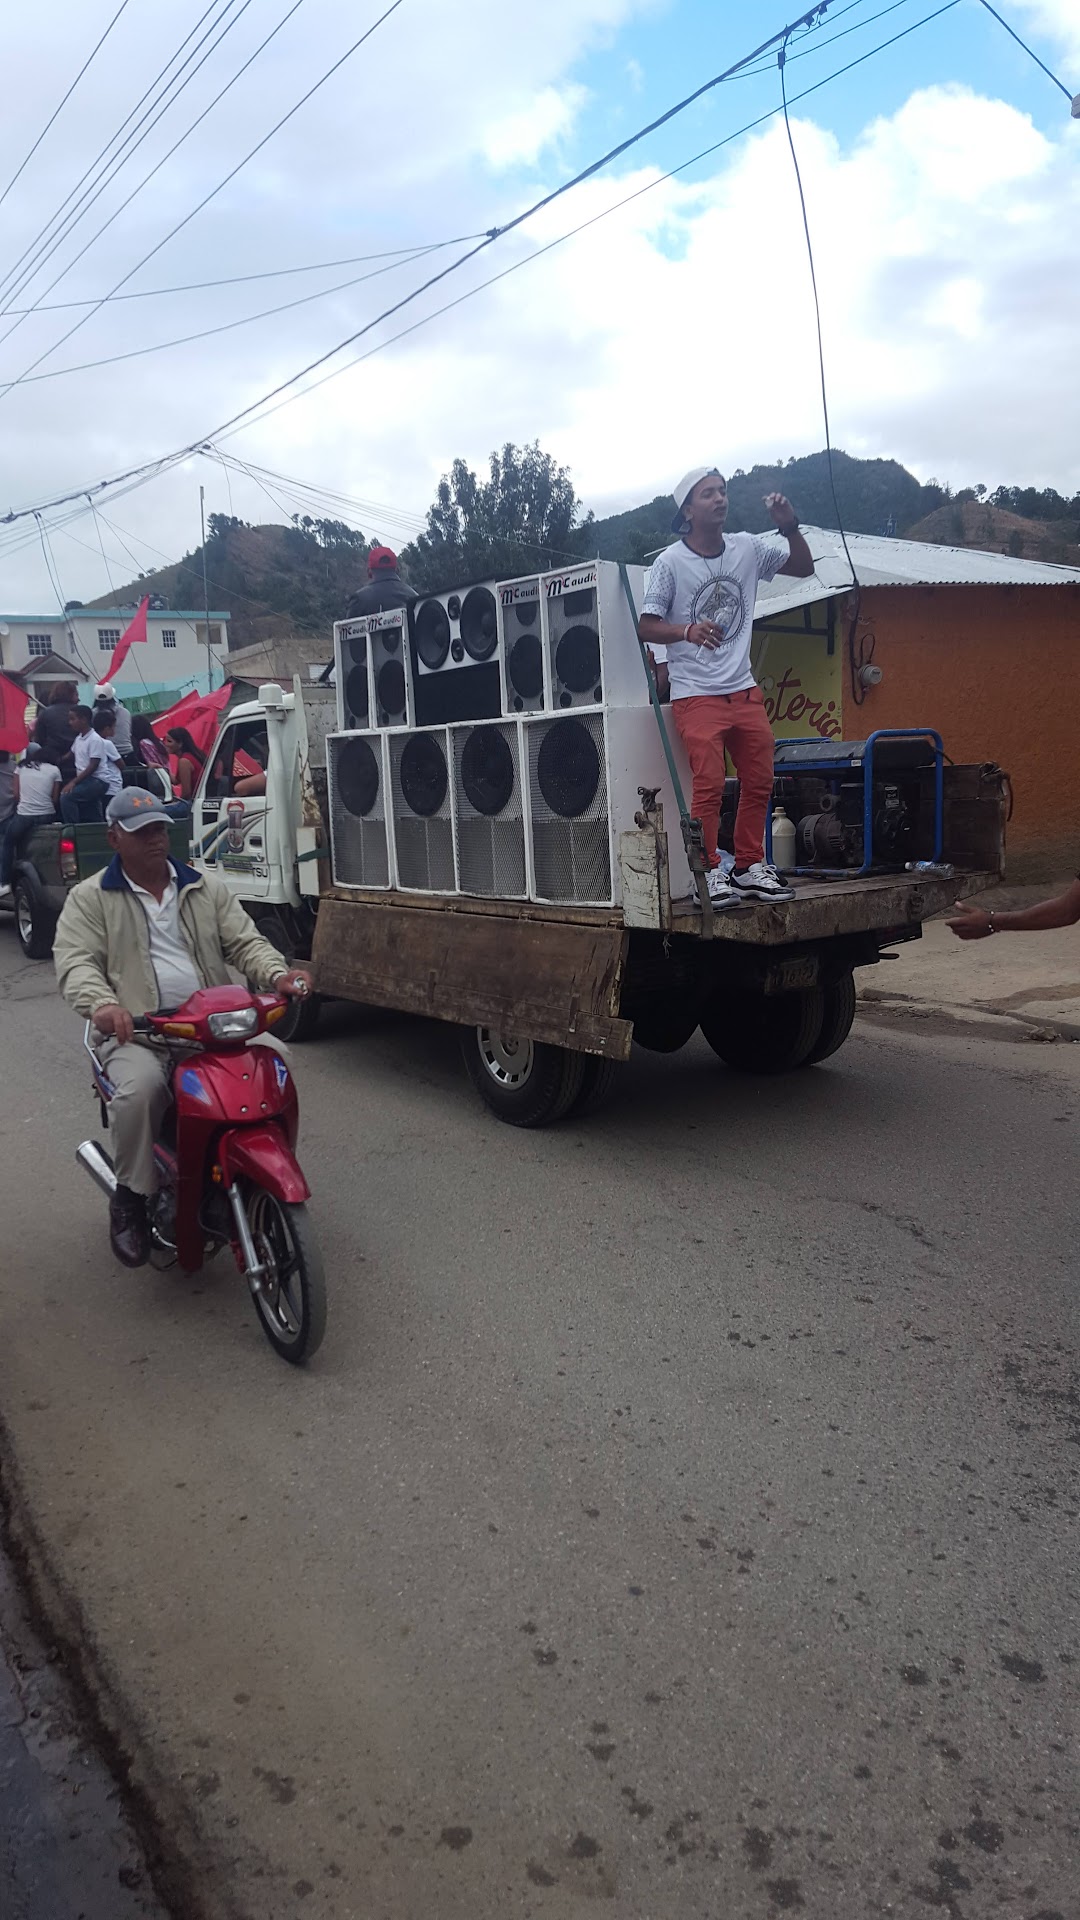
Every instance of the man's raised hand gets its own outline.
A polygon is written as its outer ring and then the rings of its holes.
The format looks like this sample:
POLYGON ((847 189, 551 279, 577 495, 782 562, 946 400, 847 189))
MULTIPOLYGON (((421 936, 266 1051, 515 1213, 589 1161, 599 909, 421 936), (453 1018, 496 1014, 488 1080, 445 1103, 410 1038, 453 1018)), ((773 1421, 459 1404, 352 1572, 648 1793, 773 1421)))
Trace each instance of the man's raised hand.
POLYGON ((786 535, 797 528, 797 519, 793 508, 786 496, 779 492, 771 492, 765 496, 764 502, 778 530, 786 535))

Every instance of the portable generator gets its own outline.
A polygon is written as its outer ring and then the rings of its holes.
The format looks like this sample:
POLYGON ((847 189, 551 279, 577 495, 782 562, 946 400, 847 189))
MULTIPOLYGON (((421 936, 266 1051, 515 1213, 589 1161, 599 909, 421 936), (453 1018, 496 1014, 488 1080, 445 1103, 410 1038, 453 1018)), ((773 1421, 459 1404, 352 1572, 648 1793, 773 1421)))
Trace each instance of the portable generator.
MULTIPOLYGON (((796 873, 852 876, 901 870, 912 860, 940 861, 943 841, 943 743, 936 730, 922 728, 907 730, 876 730, 862 742, 824 741, 817 737, 776 742, 773 803, 782 805, 796 827, 796 873)), ((766 842, 767 858, 772 857, 770 816, 766 842)))

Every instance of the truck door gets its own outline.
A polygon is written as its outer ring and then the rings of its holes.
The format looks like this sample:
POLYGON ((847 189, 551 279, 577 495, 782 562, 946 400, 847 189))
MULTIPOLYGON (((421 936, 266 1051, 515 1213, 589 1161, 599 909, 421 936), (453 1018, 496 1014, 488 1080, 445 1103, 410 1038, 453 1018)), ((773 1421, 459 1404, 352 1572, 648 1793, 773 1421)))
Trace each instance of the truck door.
POLYGON ((226 727, 214 742, 203 785, 195 799, 193 830, 193 854, 199 866, 218 871, 238 896, 246 901, 266 898, 271 887, 266 825, 267 803, 266 791, 269 750, 266 720, 248 719, 226 727))

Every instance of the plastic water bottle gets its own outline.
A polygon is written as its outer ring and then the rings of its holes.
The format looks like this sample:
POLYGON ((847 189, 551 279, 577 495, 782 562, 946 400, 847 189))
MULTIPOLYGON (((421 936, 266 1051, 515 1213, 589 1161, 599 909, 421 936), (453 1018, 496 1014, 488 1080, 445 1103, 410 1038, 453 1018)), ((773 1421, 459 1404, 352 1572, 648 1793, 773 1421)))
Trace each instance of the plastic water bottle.
POLYGON ((937 863, 929 861, 916 861, 905 863, 905 871, 929 875, 947 879, 955 878, 955 870, 952 864, 946 863, 937 863))
POLYGON ((796 861, 797 834, 795 825, 790 819, 782 805, 777 805, 772 816, 772 859, 776 867, 782 871, 794 868, 796 861))

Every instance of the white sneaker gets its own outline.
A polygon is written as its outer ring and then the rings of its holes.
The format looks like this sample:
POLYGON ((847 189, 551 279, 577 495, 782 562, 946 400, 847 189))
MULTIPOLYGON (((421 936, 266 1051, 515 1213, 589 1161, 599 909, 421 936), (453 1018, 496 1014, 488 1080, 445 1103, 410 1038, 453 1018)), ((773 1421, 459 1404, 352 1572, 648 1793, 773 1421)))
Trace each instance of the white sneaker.
POLYGON ((738 897, 721 868, 717 867, 710 869, 707 878, 707 888, 714 910, 720 910, 735 903, 738 897))
POLYGON ((730 889, 736 897, 746 897, 769 901, 794 899, 794 889, 786 885, 777 869, 762 860, 753 864, 742 875, 732 872, 730 889))

